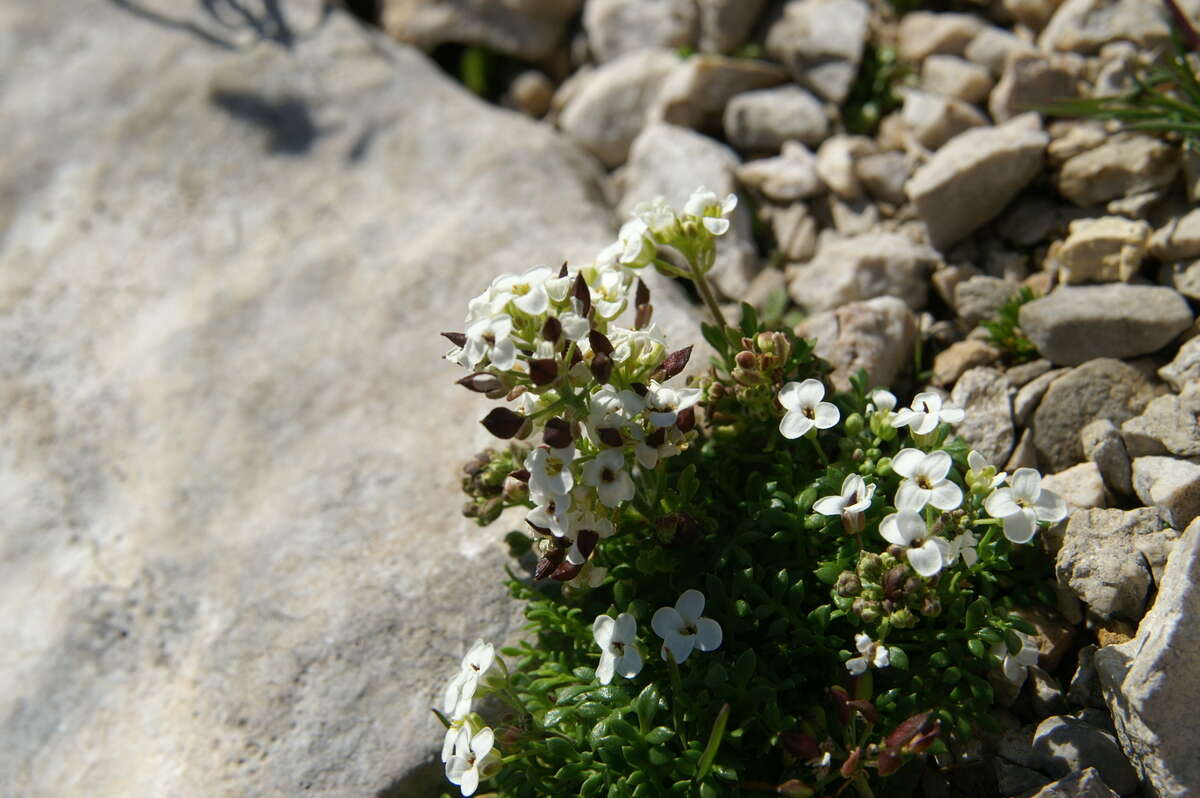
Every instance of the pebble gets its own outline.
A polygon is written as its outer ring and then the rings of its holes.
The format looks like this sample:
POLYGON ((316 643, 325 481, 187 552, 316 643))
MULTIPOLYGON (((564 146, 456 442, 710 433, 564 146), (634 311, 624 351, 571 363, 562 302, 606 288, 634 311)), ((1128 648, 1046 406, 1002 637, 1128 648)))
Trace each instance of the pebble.
POLYGON ((1200 258, 1200 208, 1196 208, 1181 217, 1175 218, 1155 231, 1149 243, 1150 253, 1159 260, 1170 261, 1200 258))
POLYGON ((938 13, 923 11, 914 11, 902 16, 898 31, 898 54, 902 60, 912 63, 919 63, 928 56, 935 54, 961 55, 970 43, 985 26, 978 16, 958 13, 938 13))
POLYGON ((695 44, 698 32, 698 15, 695 3, 690 0, 588 0, 584 5, 582 23, 593 58, 600 63, 606 63, 628 53, 650 49, 674 49, 695 44))
POLYGON ((988 108, 992 118, 999 123, 1023 113, 1056 102, 1078 98, 1086 87, 1081 80, 1081 74, 1085 66, 1082 59, 1076 56, 1050 55, 1017 51, 1007 59, 1002 75, 989 97, 988 108))
POLYGON ((734 97, 751 91, 775 86, 785 81, 787 77, 783 69, 771 63, 744 58, 733 58, 710 54, 698 54, 690 57, 678 64, 665 80, 658 94, 652 114, 654 118, 673 124, 703 130, 719 130, 722 124, 722 117, 730 100, 734 97))
POLYGON ((840 104, 845 100, 856 77, 868 31, 870 9, 864 0, 788 0, 782 9, 782 13, 766 33, 766 51, 786 66, 797 82, 829 101, 840 104))
POLYGON ((1014 390, 1002 372, 995 368, 977 367, 967 371, 958 379, 950 396, 951 402, 967 411, 965 419, 956 426, 954 431, 991 463, 1007 462, 1016 440, 1011 411, 1011 403, 1014 390))
POLYGON ((1080 440, 1085 458, 1096 464, 1105 484, 1109 490, 1124 496, 1133 496, 1132 477, 1132 460, 1127 450, 1119 427, 1107 418, 1099 418, 1085 425, 1080 432, 1080 440))
POLYGON ((926 91, 951 97, 970 103, 979 103, 987 98, 994 85, 991 75, 986 68, 969 62, 957 56, 941 54, 933 54, 924 59, 921 68, 921 88, 926 91))
POLYGON ((1096 218, 1076 220, 1070 223, 1068 238, 1051 245, 1046 258, 1047 268, 1057 269, 1060 281, 1072 285, 1091 282, 1129 281, 1138 271, 1146 254, 1151 230, 1145 221, 1134 221, 1117 216, 1105 216, 1096 218))
POLYGON ((812 93, 797 85, 744 92, 733 97, 726 107, 723 119, 724 132, 731 145, 745 151, 778 151, 784 141, 795 140, 809 146, 817 146, 828 134, 828 120, 821 103, 812 93))
POLYGON ((1099 205, 1120 197, 1149 191, 1167 186, 1172 182, 1179 170, 1179 157, 1178 148, 1158 138, 1138 133, 1119 133, 1105 139, 1103 143, 1071 157, 1064 162, 1055 182, 1059 192, 1080 207, 1099 205))
POLYGON ((912 310, 920 309, 926 301, 927 273, 940 262, 936 252, 895 233, 872 233, 833 241, 820 247, 814 259, 809 264, 788 266, 789 293, 797 304, 809 312, 829 310, 848 303, 884 296, 896 296, 912 310))
POLYGON ((816 156, 798 141, 786 141, 783 146, 781 155, 771 158, 749 161, 738 167, 736 173, 739 180, 745 185, 760 192, 772 201, 787 202, 808 198, 825 192, 826 186, 817 175, 816 156))
POLYGON ((904 90, 904 101, 901 112, 902 119, 911 136, 926 149, 935 150, 954 137, 969 129, 988 125, 988 119, 971 104, 955 98, 914 89, 904 90))
POLYGON ((982 341, 968 339, 956 342, 935 356, 932 368, 932 383, 940 387, 951 387, 968 370, 975 367, 992 365, 999 360, 1001 353, 994 347, 982 341))
POLYGON ((1150 402, 1141 414, 1124 422, 1121 430, 1126 448, 1132 457, 1167 454, 1189 458, 1200 457, 1200 383, 1189 383, 1180 395, 1170 394, 1159 397, 1150 402))
POLYGON ((1200 381, 1200 337, 1193 337, 1182 344, 1172 361, 1158 370, 1158 375, 1176 391, 1182 391, 1189 382, 1200 381))
POLYGON ((869 385, 890 385, 910 359, 917 330, 916 318, 907 306, 895 297, 885 296, 861 302, 852 302, 836 309, 815 314, 804 320, 796 329, 797 335, 817 339, 816 354, 830 362, 835 367, 830 377, 837 390, 849 389, 851 376, 861 368, 867 369, 869 385))
POLYGON ((1200 465, 1180 459, 1163 456, 1134 457, 1132 465, 1132 478, 1134 490, 1138 498, 1148 506, 1161 508, 1174 528, 1183 528, 1200 514, 1200 465))
POLYGON ((1051 384, 1058 378, 1067 373, 1068 369, 1061 368, 1048 371, 1030 381, 1019 389, 1014 399, 1013 410, 1014 419, 1018 425, 1026 426, 1051 384))

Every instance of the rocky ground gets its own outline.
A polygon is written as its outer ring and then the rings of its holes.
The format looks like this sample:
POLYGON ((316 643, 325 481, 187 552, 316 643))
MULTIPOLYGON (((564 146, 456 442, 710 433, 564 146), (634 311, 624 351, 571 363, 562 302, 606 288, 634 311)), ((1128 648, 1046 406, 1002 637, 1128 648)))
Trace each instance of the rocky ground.
MULTIPOLYGON (((1168 34, 1165 12, 1152 0, 1011 0, 904 14, 865 0, 550 0, 479 4, 441 0, 345 3, 368 22, 314 0, 209 4, 0 0, 0 490, 6 510, 0 528, 0 765, 9 795, 434 795, 439 727, 427 707, 469 639, 513 635, 519 623, 497 580, 506 559, 497 537, 458 517, 456 465, 485 440, 473 397, 452 389, 436 333, 459 326, 466 301, 497 272, 591 257, 634 203, 659 193, 680 204, 698 183, 742 198, 717 268, 717 286, 731 304, 745 299, 817 338, 840 383, 862 366, 877 384, 934 385, 970 411, 961 433, 999 466, 1038 465, 1076 512, 1045 540, 1056 561, 1060 606, 1038 618, 1042 661, 997 714, 1006 730, 926 774, 924 795, 1082 796, 1200 794, 1200 729, 1189 716, 1200 692, 1200 327, 1200 162, 1173 140, 1029 112, 1052 99, 1118 92, 1168 34), (485 48, 496 66, 487 91, 505 110, 475 99, 416 49, 453 65, 463 46, 485 48), (984 327, 1024 285, 1040 297, 1021 305, 1017 321, 1036 353, 999 345, 984 327), (865 74, 890 81, 896 96, 870 86, 865 74)), ((674 285, 658 284, 655 308, 675 341, 689 342, 698 311, 674 285)), ((1200 0, 1180 4, 1200 21, 1200 0)))

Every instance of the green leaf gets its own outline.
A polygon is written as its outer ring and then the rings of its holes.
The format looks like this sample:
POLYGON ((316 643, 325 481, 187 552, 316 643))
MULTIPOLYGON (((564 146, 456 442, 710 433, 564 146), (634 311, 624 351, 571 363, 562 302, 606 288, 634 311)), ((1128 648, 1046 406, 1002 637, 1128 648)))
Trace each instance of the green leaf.
POLYGON ((978 658, 982 658, 986 656, 986 647, 982 639, 976 637, 969 640, 967 645, 968 649, 972 655, 978 658))
POLYGON ((908 657, 904 649, 897 646, 887 646, 890 665, 895 668, 902 671, 908 671, 910 666, 908 657))
POLYGON ((639 723, 639 727, 643 732, 650 727, 659 708, 660 696, 657 686, 653 683, 649 683, 640 693, 635 701, 635 709, 639 723))
POLYGON ((585 779, 580 788, 580 794, 581 798, 593 798, 598 795, 605 782, 603 773, 598 772, 585 779))
POLYGON ((746 302, 741 302, 741 313, 740 330, 743 337, 751 338, 759 331, 757 314, 753 306, 746 302))
POLYGON ((747 648, 738 658, 734 665, 734 676, 735 682, 740 689, 745 689, 753 676, 757 662, 756 654, 752 648, 747 648))
POLYGON ((727 354, 728 348, 728 342, 723 331, 715 325, 711 325, 706 323, 701 323, 701 330, 702 336, 711 347, 723 357, 727 354))
POLYGON ((711 766, 721 744, 730 712, 730 704, 724 703, 714 722, 708 741, 697 767, 696 780, 703 779, 711 766))
POLYGON ((546 751, 556 759, 561 761, 572 759, 577 757, 577 753, 573 745, 563 738, 551 736, 545 739, 544 743, 546 751))
POLYGON ((815 573, 818 579, 826 584, 832 585, 837 582, 838 577, 846 568, 846 563, 840 560, 821 562, 815 573))
POLYGON ((673 730, 665 726, 658 726, 646 733, 644 740, 652 745, 660 745, 668 740, 676 734, 673 730))

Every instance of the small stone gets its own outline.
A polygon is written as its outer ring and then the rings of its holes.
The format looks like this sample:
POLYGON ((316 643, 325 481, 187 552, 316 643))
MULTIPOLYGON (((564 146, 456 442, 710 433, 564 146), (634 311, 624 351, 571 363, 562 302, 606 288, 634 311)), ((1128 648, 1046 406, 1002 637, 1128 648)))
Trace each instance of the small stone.
POLYGON ((1111 645, 1118 645, 1130 641, 1136 632, 1135 626, 1129 622, 1119 619, 1105 619, 1099 623, 1096 632, 1097 643, 1101 648, 1111 645))
POLYGON ((1070 158, 1064 163, 1055 182, 1060 193, 1080 207, 1098 205, 1120 197, 1165 187, 1171 183, 1179 169, 1179 155, 1178 148, 1155 137, 1134 133, 1117 133, 1098 146, 1070 158))
POLYGON ((1002 796, 1013 796, 1024 795, 1041 788, 1049 782, 1048 778, 1037 771, 1014 764, 997 757, 993 762, 995 772, 997 788, 1002 796))
POLYGON ((1168 186, 1132 194, 1111 200, 1104 206, 1106 212, 1113 215, 1130 217, 1136 219, 1147 219, 1164 201, 1168 195, 1168 186))
POLYGON ((1126 448, 1119 427, 1107 418, 1099 418, 1084 426, 1080 433, 1080 438, 1084 456, 1098 467, 1105 484, 1112 491, 1126 496, 1133 495, 1132 478, 1132 460, 1126 448))
POLYGON ((1012 387, 1002 372, 995 368, 978 367, 969 370, 958 379, 950 396, 951 402, 967 411, 965 419, 955 427, 955 432, 990 462, 997 463, 1006 462, 1016 441, 1011 414, 1012 387))
POLYGON ((1038 43, 1040 48, 1047 51, 1067 51, 1085 54, 1097 53, 1107 43, 1123 40, 1132 42, 1149 51, 1170 41, 1165 8, 1156 3, 1148 3, 1143 0, 1068 0, 1060 6, 1039 36, 1038 43))
POLYGON ((935 356, 932 371, 932 384, 942 387, 952 386, 967 370, 979 366, 991 365, 999 360, 1000 352, 985 342, 969 339, 955 343, 935 356))
POLYGON ((1043 771, 1058 779, 1088 768, 1095 768, 1105 783, 1111 786, 1119 795, 1130 795, 1138 789, 1137 773, 1127 759, 1113 736, 1071 716, 1053 716, 1039 724, 1033 738, 1033 747, 1041 759, 1043 771))
POLYGON ((1046 296, 1023 304, 1019 312, 1020 327, 1042 355, 1057 364, 1076 365, 1098 357, 1128 358, 1150 353, 1162 348, 1192 324, 1193 315, 1186 301, 1175 291, 1162 287, 1110 283, 1096 286, 1060 287, 1046 296))
POLYGON ((1105 784, 1098 771, 1094 768, 1088 768, 1080 772, 1072 774, 1047 785, 1030 798, 1119 798, 1118 793, 1114 792, 1105 784))
POLYGON ((1083 462, 1059 472, 1043 477, 1042 486, 1062 497, 1067 503, 1070 510, 1107 507, 1110 499, 1098 467, 1092 462, 1083 462))
POLYGON ((985 28, 983 22, 974 15, 955 13, 936 13, 924 11, 914 11, 901 17, 898 33, 898 52, 901 59, 916 64, 932 54, 962 55, 968 44, 985 28))
POLYGON ((703 130, 720 129, 723 115, 731 98, 751 91, 768 88, 784 82, 788 76, 783 69, 767 62, 708 54, 697 54, 679 63, 666 79, 658 94, 652 117, 672 124, 703 130))
POLYGON ((818 176, 815 157, 802 143, 795 141, 786 141, 780 156, 746 162, 737 168, 738 179, 745 185, 760 192, 769 199, 780 202, 793 201, 810 197, 825 192, 825 186, 818 176))
POLYGON ((554 95, 554 84, 546 75, 538 70, 525 70, 515 77, 507 91, 512 107, 533 118, 542 118, 548 111, 554 95))
POLYGON ((880 215, 878 208, 864 196, 848 201, 830 193, 824 199, 824 203, 837 234, 848 237, 869 233, 877 229, 879 225, 880 215))
POLYGON ((786 66, 798 83, 812 90, 825 99, 839 104, 845 100, 856 77, 868 31, 870 12, 866 3, 861 0, 788 0, 780 16, 770 28, 766 37, 766 51, 786 66))
POLYGON ((1179 349, 1174 359, 1169 363, 1158 370, 1158 375, 1176 391, 1182 391, 1189 382, 1200 380, 1200 337, 1194 337, 1185 342, 1179 349))
POLYGON ((1200 383, 1190 383, 1180 395, 1169 394, 1159 397, 1150 402, 1141 415, 1125 421, 1122 427, 1122 435, 1127 450, 1132 457, 1167 454, 1190 458, 1200 457, 1200 383))
POLYGON ((984 28, 970 43, 965 49, 964 54, 967 60, 988 69, 993 76, 998 78, 1003 72, 1006 63, 1011 54, 1039 52, 1035 45, 1003 29, 989 26, 984 28))
POLYGON ((1007 729, 992 743, 997 757, 1025 768, 1036 769, 1039 765, 1039 757, 1032 747, 1033 735, 1036 729, 1036 725, 1028 725, 1013 729, 1007 729))
POLYGON ((992 118, 998 122, 1003 122, 1023 112, 1034 110, 1054 102, 1076 99, 1081 95, 1083 62, 1077 57, 1016 52, 1008 59, 1001 78, 990 95, 988 106, 992 118))
POLYGON ((1039 455, 1051 473, 1060 471, 1083 460, 1083 452, 1079 432, 1085 425, 1096 419, 1105 418, 1119 424, 1140 413, 1158 391, 1143 374, 1128 364, 1109 358, 1098 358, 1073 369, 1052 383, 1034 413, 1032 426, 1039 455))
POLYGON ((875 146, 872 140, 864 136, 836 135, 823 142, 817 152, 817 170, 819 175, 831 191, 844 199, 851 200, 857 199, 863 192, 856 174, 855 162, 859 159, 875 152, 875 146))
POLYGON ((854 170, 859 182, 875 199, 895 205, 900 205, 905 201, 904 186, 909 177, 908 159, 902 152, 890 151, 866 155, 854 162, 854 170))
POLYGON ((956 308, 955 292, 958 286, 971 277, 979 275, 979 270, 969 263, 958 263, 944 266, 933 273, 931 280, 936 292, 949 307, 956 308))
POLYGON ((649 110, 667 78, 679 63, 678 57, 669 50, 648 50, 630 53, 605 64, 595 70, 567 101, 558 117, 558 125, 566 135, 610 167, 618 166, 627 159, 631 145, 646 122, 649 110))
POLYGON ((988 119, 973 106, 955 98, 913 89, 904 91, 904 102, 901 112, 902 118, 910 134, 925 148, 935 150, 954 137, 971 128, 987 126, 988 119))
POLYGON ((788 267, 789 292, 796 303, 809 312, 829 310, 848 303, 886 296, 897 296, 912 310, 920 309, 926 301, 926 274, 940 262, 937 254, 928 247, 916 244, 902 235, 891 233, 872 233, 834 241, 821 247, 809 264, 788 267))
POLYGON ((890 385, 910 357, 917 330, 916 319, 906 305, 894 297, 886 296, 862 302, 849 303, 836 309, 815 314, 804 320, 796 329, 796 335, 817 340, 816 354, 830 362, 835 367, 830 377, 837 391, 850 389, 850 377, 861 368, 867 369, 869 384, 874 385, 890 385))
POLYGON ((1019 468, 1037 468, 1037 452, 1033 440, 1033 435, 1031 429, 1025 429, 1012 453, 1002 469, 1011 474, 1019 468))
POLYGON ((828 136, 828 120, 820 101, 811 93, 796 85, 745 92, 732 98, 725 109, 723 123, 726 136, 731 145, 741 150, 758 151, 777 151, 786 140, 796 140, 814 147, 828 136))
POLYGON ((1183 261, 1171 264, 1164 264, 1159 273, 1159 283, 1171 287, 1183 295, 1191 299, 1200 300, 1200 259, 1192 261, 1183 261))
POLYGON ((792 262, 805 262, 811 259, 817 250, 817 222, 804 203, 795 203, 785 207, 769 207, 769 211, 766 215, 781 253, 786 260, 792 262))
POLYGON ((979 103, 987 98, 993 87, 992 77, 986 68, 952 55, 937 54, 926 57, 921 68, 921 88, 926 91, 958 99, 968 103, 979 103))
POLYGON ((1049 126, 1051 141, 1047 149, 1047 163, 1054 168, 1059 168, 1071 158, 1096 148, 1108 140, 1111 135, 1102 122, 1087 120, 1057 120, 1049 126))
POLYGON ((1089 644, 1082 647, 1077 654, 1077 666, 1068 687, 1067 694, 1067 699, 1072 705, 1080 707, 1100 708, 1104 707, 1104 702, 1100 687, 1099 678, 1095 665, 1094 656, 1098 648, 1095 644, 1089 644))
MULTIPOLYGON (((696 187, 703 185, 721 197, 736 190, 734 175, 739 160, 733 151, 711 138, 688 129, 661 123, 651 123, 641 132, 633 143, 621 181, 621 198, 617 206, 618 217, 628 218, 633 206, 649 197, 662 196, 675 208, 682 209, 696 187)), ((753 241, 751 212, 747 203, 739 203, 731 215, 731 228, 722 238, 717 251, 716 263, 710 275, 720 293, 731 299, 740 299, 761 267, 753 241)))
POLYGON ((965 321, 972 324, 995 318, 1001 306, 1018 293, 1019 287, 1013 283, 999 278, 982 275, 975 275, 961 282, 955 287, 953 305, 956 313, 965 321))
POLYGON ((1013 410, 1014 419, 1019 426, 1027 426, 1034 412, 1052 383, 1057 379, 1067 373, 1068 369, 1061 368, 1048 371, 1024 385, 1019 389, 1014 399, 1013 410))
POLYGON ((1132 479, 1135 493, 1146 505, 1161 508, 1176 528, 1183 528, 1200 514, 1200 465, 1175 458, 1160 456, 1145 456, 1133 458, 1132 479))
POLYGON ((1059 681, 1038 666, 1031 666, 1028 672, 1032 705, 1036 715, 1044 718, 1049 716, 1067 712, 1067 704, 1063 689, 1059 681))
POLYGON ((996 216, 1013 197, 1040 173, 1048 136, 1043 132, 1030 129, 1024 120, 1018 119, 1001 126, 972 129, 956 137, 936 152, 908 183, 906 193, 916 204, 919 215, 928 227, 933 246, 945 250, 996 216))
POLYGON ((698 31, 698 18, 696 6, 691 0, 588 0, 584 5, 582 22, 590 50, 595 60, 600 63, 610 62, 628 53, 650 49, 674 49, 695 44, 698 31))
POLYGON ((1051 370, 1053 365, 1046 359, 1039 359, 1013 366, 1006 373, 1011 383, 1018 389, 1051 370))
POLYGON ((702 52, 729 53, 744 43, 758 20, 764 7, 766 0, 699 0, 700 27, 699 48, 702 52))
POLYGON ((1181 217, 1173 219, 1155 232, 1150 241, 1150 252, 1157 258, 1164 261, 1182 260, 1200 257, 1200 207, 1181 217))
POLYGON ((1061 203, 1043 196, 1027 196, 1016 199, 1008 211, 1003 214, 996 225, 996 230, 1004 240, 1019 247, 1028 248, 1057 237, 1065 236, 1070 221, 1083 217, 1084 212, 1074 206, 1061 203))
POLYGON ((1189 201, 1193 203, 1200 203, 1200 148, 1192 147, 1183 147, 1183 171, 1185 179, 1185 187, 1189 201))
POLYGON ((1052 244, 1046 258, 1047 268, 1057 268, 1061 282, 1072 285, 1089 282, 1129 281, 1137 272, 1145 255, 1150 235, 1150 227, 1145 221, 1132 221, 1118 216, 1108 216, 1091 219, 1081 219, 1070 223, 1068 237, 1063 241, 1052 244))
POLYGON ((1121 617, 1135 621, 1142 616, 1152 576, 1149 568, 1133 544, 1140 538, 1150 539, 1154 536, 1173 538, 1169 520, 1165 513, 1155 508, 1148 507, 1130 511, 1115 509, 1083 509, 1074 513, 1068 522, 1061 547, 1056 555, 1056 574, 1059 582, 1068 587, 1101 618, 1121 617))
POLYGON ((1178 542, 1167 564, 1153 607, 1139 626, 1137 636, 1128 643, 1101 648, 1094 656, 1104 695, 1124 751, 1135 764, 1150 795, 1159 798, 1192 795, 1200 783, 1200 725, 1196 721, 1196 709, 1200 704, 1200 625, 1195 620, 1200 617, 1200 523, 1192 523, 1178 542))
POLYGON ((378 3, 381 27, 390 35, 403 42, 429 50, 443 43, 473 44, 529 62, 535 62, 551 56, 560 46, 569 21, 577 12, 581 4, 580 0, 540 0, 536 2, 500 3, 464 3, 459 0, 383 0, 378 3))
POLYGON ((1003 0, 1003 9, 1020 24, 1034 31, 1039 31, 1045 27, 1063 0, 1003 0))

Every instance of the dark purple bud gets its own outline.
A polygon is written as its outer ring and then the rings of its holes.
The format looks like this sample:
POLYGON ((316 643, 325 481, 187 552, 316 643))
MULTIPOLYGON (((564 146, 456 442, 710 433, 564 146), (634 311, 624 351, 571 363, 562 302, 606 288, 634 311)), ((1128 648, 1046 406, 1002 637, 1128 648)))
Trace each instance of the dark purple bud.
POLYGON ((451 341, 455 346, 462 347, 464 346, 467 340, 465 334, 456 332, 444 332, 440 334, 451 341))
POLYGON ((857 711, 868 721, 872 723, 877 723, 880 717, 878 712, 874 705, 869 701, 860 699, 855 699, 847 702, 847 705, 857 711))
POLYGON ((593 351, 600 354, 610 355, 614 352, 614 347, 606 336, 598 331, 593 329, 589 333, 589 341, 593 351))
POLYGON ((574 282, 572 294, 575 299, 578 303, 578 312, 580 316, 587 317, 591 309, 591 305, 590 290, 582 274, 579 274, 574 282))
POLYGON ((509 476, 519 481, 527 483, 531 476, 530 472, 526 469, 522 468, 514 471, 509 474, 509 476))
POLYGON ((887 748, 898 748, 903 746, 915 737, 933 729, 932 712, 925 712, 911 716, 900 723, 886 739, 887 748))
POLYGON ((641 330, 649 326, 653 313, 653 306, 650 304, 641 304, 636 307, 634 325, 634 329, 641 330))
POLYGON ((664 381, 679 374, 686 366, 690 359, 694 347, 690 346, 676 351, 669 354, 658 368, 656 373, 660 381, 664 381))
POLYGON ((861 747, 855 747, 849 754, 847 758, 843 763, 840 769, 840 773, 843 777, 848 779, 854 776, 858 769, 862 753, 861 747))
POLYGON ((899 770, 902 764, 902 758, 899 754, 892 750, 888 749, 881 752, 877 758, 877 766, 879 776, 884 777, 890 776, 899 770))
POLYGON ((585 559, 589 558, 599 540, 599 536, 597 532, 590 530, 579 530, 576 539, 576 544, 580 552, 585 559))
POLYGON ((780 733, 779 740, 782 746, 789 754, 805 761, 818 758, 823 754, 816 739, 801 731, 789 730, 780 733))
POLYGON ((562 333, 562 325, 556 317, 548 316, 544 323, 541 332, 543 338, 552 343, 557 343, 562 333))
POLYGON ((694 407, 689 407, 682 410, 678 411, 675 422, 676 426, 681 432, 686 433, 692 430, 695 426, 695 411, 694 407))
POLYGON ((643 398, 648 394, 648 387, 644 384, 640 382, 630 382, 630 388, 639 396, 643 398))
POLYGON ((538 561, 533 575, 535 580, 542 580, 552 575, 559 567, 563 563, 565 556, 565 550, 557 548, 550 551, 538 561))
POLYGON ((551 358, 535 359, 529 361, 529 370, 530 378, 534 385, 539 386, 545 386, 555 381, 558 376, 558 365, 556 360, 551 358))
POLYGON ((654 432, 650 433, 645 439, 645 444, 653 448, 656 448, 660 446, 665 442, 666 434, 666 428, 656 428, 654 432))
POLYGON ((597 381, 602 384, 607 384, 610 380, 613 368, 613 364, 611 358, 607 355, 602 353, 598 353, 593 357, 590 369, 592 374, 597 381))
POLYGON ((624 442, 620 432, 614 428, 600 428, 597 430, 599 439, 605 444, 610 447, 621 447, 624 442))
POLYGON ((573 367, 582 361, 582 355, 578 347, 570 347, 571 352, 570 367, 573 367))
POLYGON ((908 750, 913 753, 924 753, 936 740, 940 733, 941 727, 939 722, 935 722, 931 730, 913 739, 908 746, 908 750))
POLYGON ((746 337, 741 337, 741 348, 744 350, 754 350, 754 343, 753 339, 746 337))
POLYGON ((552 448, 558 449, 570 446, 573 441, 570 423, 563 418, 552 418, 546 422, 543 434, 543 441, 552 448))
POLYGON ((500 381, 495 375, 484 372, 481 372, 472 374, 457 381, 458 384, 476 393, 489 393, 497 390, 503 387, 500 381))
POLYGON ((564 261, 562 265, 558 274, 558 278, 562 278, 568 276, 568 262, 564 261))
POLYGON ((574 578, 582 568, 582 564, 574 564, 564 561, 558 567, 551 575, 551 578, 557 581, 568 581, 574 578))
POLYGON ((903 594, 903 587, 907 574, 907 568, 902 565, 897 565, 887 571, 884 577, 882 586, 887 597, 895 600, 901 598, 903 594))
POLYGON ((848 723, 850 718, 850 710, 848 704, 850 699, 847 691, 842 687, 838 685, 830 686, 830 691, 835 710, 843 726, 848 723))
POLYGON ((539 526, 526 519, 526 522, 536 533, 548 538, 552 538, 553 536, 551 530, 545 527, 539 526))
POLYGON ((642 280, 638 277, 635 295, 635 305, 639 307, 649 304, 651 297, 650 290, 642 280))
POLYGON ((736 365, 741 368, 747 370, 753 370, 757 369, 758 363, 758 357, 752 352, 743 350, 736 353, 734 360, 736 365))
POLYGON ((497 407, 492 410, 481 422, 490 433, 501 439, 510 439, 518 434, 526 420, 524 416, 505 407, 497 407))

